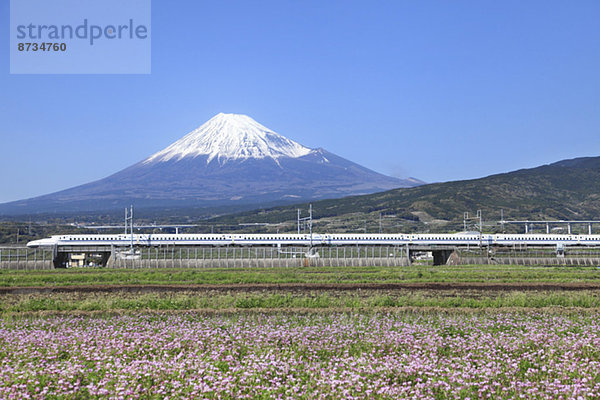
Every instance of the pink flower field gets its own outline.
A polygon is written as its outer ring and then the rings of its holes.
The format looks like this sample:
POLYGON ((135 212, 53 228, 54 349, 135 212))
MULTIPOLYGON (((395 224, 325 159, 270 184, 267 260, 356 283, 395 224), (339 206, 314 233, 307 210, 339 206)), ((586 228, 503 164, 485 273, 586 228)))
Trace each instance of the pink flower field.
POLYGON ((4 319, 0 324, 0 398, 224 398, 337 398, 341 399, 384 398, 470 399, 481 398, 600 398, 600 327, 598 314, 514 313, 472 313, 414 313, 320 314, 240 314, 232 315, 170 314, 158 315, 146 314, 106 317, 47 317, 4 319))

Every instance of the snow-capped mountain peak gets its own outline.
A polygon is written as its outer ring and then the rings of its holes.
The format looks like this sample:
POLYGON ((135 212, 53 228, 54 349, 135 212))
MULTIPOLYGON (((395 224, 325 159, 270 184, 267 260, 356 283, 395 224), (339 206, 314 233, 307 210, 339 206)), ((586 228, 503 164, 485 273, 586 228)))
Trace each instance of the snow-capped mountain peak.
POLYGON ((258 159, 271 158, 276 160, 281 157, 298 158, 310 154, 312 150, 267 128, 246 115, 219 113, 204 124, 164 149, 147 158, 143 163, 162 162, 173 160, 177 161, 187 157, 207 156, 207 164, 214 159, 224 162, 228 159, 241 159, 254 158, 258 159))
POLYGON ((146 159, 102 179, 48 195, 0 206, 0 214, 12 213, 17 214, 46 212, 51 213, 61 212, 110 210, 131 204, 148 209, 194 209, 194 215, 205 207, 207 216, 221 210, 240 211, 269 204, 273 205, 370 193, 401 187, 417 186, 416 182, 385 176, 321 148, 310 149, 276 133, 244 115, 218 114, 206 123, 163 150, 146 159))

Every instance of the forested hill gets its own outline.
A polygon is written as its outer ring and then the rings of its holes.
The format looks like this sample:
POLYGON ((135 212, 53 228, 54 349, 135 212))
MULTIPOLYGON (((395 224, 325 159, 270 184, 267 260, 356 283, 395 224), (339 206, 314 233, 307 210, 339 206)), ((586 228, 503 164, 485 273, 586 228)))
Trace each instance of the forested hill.
MULTIPOLYGON (((589 157, 562 161, 548 165, 485 177, 478 179, 430 184, 408 189, 397 189, 374 194, 313 202, 314 216, 331 229, 366 229, 373 232, 379 225, 380 213, 386 226, 420 229, 447 229, 449 224, 456 227, 462 226, 464 212, 474 213, 481 208, 486 220, 498 220, 502 209, 506 219, 596 219, 600 219, 600 157, 589 157)), ((253 222, 266 222, 275 223, 295 220, 298 207, 306 212, 308 204, 301 204, 248 212, 215 218, 214 223, 235 224, 253 222)))

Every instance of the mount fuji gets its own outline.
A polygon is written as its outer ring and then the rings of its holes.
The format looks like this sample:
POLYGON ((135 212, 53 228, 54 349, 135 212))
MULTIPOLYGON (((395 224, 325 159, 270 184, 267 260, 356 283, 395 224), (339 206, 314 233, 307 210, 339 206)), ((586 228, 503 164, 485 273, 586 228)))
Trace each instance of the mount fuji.
POLYGON ((116 209, 132 204, 138 207, 212 207, 221 206, 279 204, 307 200, 344 197, 350 195, 366 194, 395 188, 418 186, 424 182, 411 178, 404 180, 382 175, 320 148, 314 149, 306 147, 267 128, 246 115, 220 113, 176 142, 146 159, 103 179, 47 195, 0 205, 0 214, 18 214, 76 212, 89 212, 116 209))

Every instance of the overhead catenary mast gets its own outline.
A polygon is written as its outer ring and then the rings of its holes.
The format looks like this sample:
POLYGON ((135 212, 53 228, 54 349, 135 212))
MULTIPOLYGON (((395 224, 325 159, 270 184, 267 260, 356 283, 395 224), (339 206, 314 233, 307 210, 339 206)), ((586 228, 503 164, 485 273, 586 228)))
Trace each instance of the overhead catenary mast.
POLYGON ((306 226, 308 221, 308 224, 309 232, 312 242, 312 204, 310 204, 309 207, 309 215, 310 216, 301 218, 301 213, 299 208, 297 211, 297 216, 298 234, 300 234, 301 230, 300 228, 302 223, 302 226, 305 233, 306 231, 306 226))
POLYGON ((309 207, 309 223, 310 241, 310 247, 312 250, 313 243, 312 224, 312 204, 310 204, 309 207))
POLYGON ((128 226, 129 226, 130 234, 130 244, 131 254, 133 255, 134 240, 133 235, 133 205, 131 205, 129 209, 125 207, 125 235, 127 235, 128 226))

